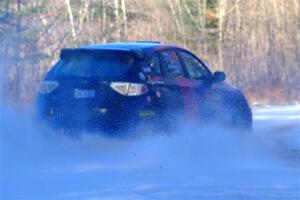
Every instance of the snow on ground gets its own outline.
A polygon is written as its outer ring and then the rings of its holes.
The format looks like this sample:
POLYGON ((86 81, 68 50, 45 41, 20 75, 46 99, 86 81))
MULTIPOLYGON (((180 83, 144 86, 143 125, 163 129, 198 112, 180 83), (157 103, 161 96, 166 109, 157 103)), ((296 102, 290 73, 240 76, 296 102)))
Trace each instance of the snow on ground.
POLYGON ((293 105, 289 106, 268 106, 255 108, 253 111, 254 111, 254 119, 259 120, 278 120, 282 121, 295 120, 300 120, 300 105, 293 105))
POLYGON ((1 121, 0 150, 0 199, 10 200, 23 199, 37 200, 44 199, 82 199, 86 200, 113 199, 188 199, 229 200, 236 199, 275 200, 280 199, 295 200, 300 198, 300 106, 254 108, 254 133, 239 133, 212 126, 201 127, 191 124, 182 124, 179 130, 169 135, 148 134, 141 128, 134 133, 140 136, 126 139, 109 138, 98 135, 85 134, 74 138, 58 135, 34 123, 29 114, 19 114, 5 107, 0 107, 1 121))

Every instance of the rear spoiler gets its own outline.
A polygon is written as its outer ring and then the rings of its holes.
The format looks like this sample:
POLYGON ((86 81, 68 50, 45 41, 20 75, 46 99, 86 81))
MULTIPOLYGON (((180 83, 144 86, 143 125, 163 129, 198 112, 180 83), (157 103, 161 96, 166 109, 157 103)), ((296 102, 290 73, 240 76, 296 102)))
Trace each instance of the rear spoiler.
POLYGON ((122 49, 115 48, 111 49, 107 48, 104 49, 100 48, 99 49, 93 48, 73 48, 75 49, 69 48, 64 48, 66 49, 62 49, 60 53, 60 57, 62 60, 67 58, 71 56, 75 56, 79 54, 85 54, 83 53, 94 54, 98 54, 105 51, 122 52, 132 53, 133 54, 140 59, 143 59, 144 57, 144 51, 140 50, 122 49))

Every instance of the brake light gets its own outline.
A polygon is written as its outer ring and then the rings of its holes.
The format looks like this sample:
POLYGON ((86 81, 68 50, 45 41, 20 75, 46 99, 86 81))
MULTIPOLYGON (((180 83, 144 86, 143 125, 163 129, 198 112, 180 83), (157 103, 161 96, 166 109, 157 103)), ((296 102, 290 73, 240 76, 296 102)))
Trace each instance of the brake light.
POLYGON ((52 92, 54 90, 59 86, 59 83, 56 81, 44 81, 40 82, 40 83, 38 87, 38 93, 43 94, 48 94, 52 92))
POLYGON ((110 85, 111 88, 115 91, 122 95, 127 96, 138 96, 144 94, 148 92, 148 89, 146 85, 137 83, 119 82, 112 82, 110 85))

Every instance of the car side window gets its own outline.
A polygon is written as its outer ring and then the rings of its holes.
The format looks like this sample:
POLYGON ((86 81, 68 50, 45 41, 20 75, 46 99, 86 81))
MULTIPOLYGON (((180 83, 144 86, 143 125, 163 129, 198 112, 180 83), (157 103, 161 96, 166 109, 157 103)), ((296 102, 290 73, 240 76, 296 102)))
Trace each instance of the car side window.
POLYGON ((203 79, 208 78, 210 73, 209 72, 206 68, 200 61, 190 54, 186 52, 182 51, 179 51, 179 54, 184 63, 187 70, 191 78, 198 79, 203 79))
POLYGON ((160 62, 158 54, 156 54, 150 58, 150 60, 149 65, 152 73, 156 75, 161 75, 160 62))
POLYGON ((169 50, 165 51, 162 51, 161 54, 161 62, 164 73, 166 77, 173 77, 171 78, 179 77, 183 77, 185 76, 182 64, 181 64, 180 60, 175 51, 169 50))

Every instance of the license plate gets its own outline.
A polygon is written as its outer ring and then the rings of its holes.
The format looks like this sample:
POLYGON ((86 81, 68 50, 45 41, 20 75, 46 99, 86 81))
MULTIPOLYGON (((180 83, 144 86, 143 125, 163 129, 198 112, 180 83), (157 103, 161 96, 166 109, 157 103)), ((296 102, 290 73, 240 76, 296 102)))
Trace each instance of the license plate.
POLYGON ((95 90, 83 90, 75 89, 74 93, 74 97, 77 98, 91 98, 95 97, 95 90))

